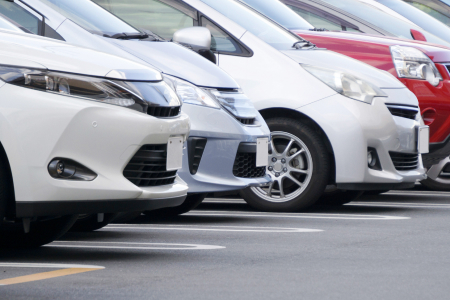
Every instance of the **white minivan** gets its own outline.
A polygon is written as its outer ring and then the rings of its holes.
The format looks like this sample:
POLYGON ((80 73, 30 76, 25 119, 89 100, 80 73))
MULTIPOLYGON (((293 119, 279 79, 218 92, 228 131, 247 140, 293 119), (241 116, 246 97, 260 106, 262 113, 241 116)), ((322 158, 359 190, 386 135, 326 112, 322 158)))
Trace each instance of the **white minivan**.
POLYGON ((428 151, 428 127, 422 126, 416 97, 407 88, 391 75, 360 62, 336 53, 318 48, 297 36, 250 8, 233 0, 93 0, 137 28, 150 31, 164 38, 189 45, 188 32, 196 27, 205 27, 210 30, 212 41, 211 49, 215 54, 218 66, 235 78, 265 119, 272 133, 268 171, 275 183, 262 187, 251 187, 242 192, 248 202, 258 208, 268 210, 291 211, 307 207, 317 202, 328 184, 343 191, 332 199, 344 202, 352 199, 358 190, 386 190, 413 186, 416 180, 426 178, 420 154, 428 151), (390 112, 389 107, 408 112, 408 118, 390 112))

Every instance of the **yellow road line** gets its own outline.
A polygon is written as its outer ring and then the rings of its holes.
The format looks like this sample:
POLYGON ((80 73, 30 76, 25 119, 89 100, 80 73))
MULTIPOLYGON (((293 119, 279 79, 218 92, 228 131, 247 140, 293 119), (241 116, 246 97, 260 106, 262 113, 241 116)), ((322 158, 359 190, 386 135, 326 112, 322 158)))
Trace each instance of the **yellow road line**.
POLYGON ((29 275, 6 279, 0 280, 0 285, 10 285, 15 284, 35 281, 47 279, 64 276, 87 272, 92 271, 99 270, 102 268, 67 268, 69 269, 64 269, 46 272, 29 275))

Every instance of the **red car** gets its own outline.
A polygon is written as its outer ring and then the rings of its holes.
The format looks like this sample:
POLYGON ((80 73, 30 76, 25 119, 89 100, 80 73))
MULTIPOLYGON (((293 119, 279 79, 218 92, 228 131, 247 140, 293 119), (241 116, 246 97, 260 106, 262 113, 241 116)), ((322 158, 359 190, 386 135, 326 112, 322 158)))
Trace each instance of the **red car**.
MULTIPOLYGON (((444 165, 440 164, 438 172, 422 183, 431 188, 438 189, 450 189, 450 184, 443 184, 435 180, 437 176, 444 172, 447 167, 450 173, 450 163, 448 158, 450 153, 450 49, 442 46, 425 42, 409 40, 392 37, 370 35, 353 32, 318 31, 312 27, 301 30, 290 30, 321 48, 325 48, 351 57, 388 72, 397 78, 409 88, 418 98, 423 119, 425 124, 430 126, 430 153, 423 156, 423 165, 431 170, 431 166, 445 161, 444 165)), ((295 15, 305 23, 305 21, 277 0, 240 0, 284 26, 287 19, 291 24, 295 15)))

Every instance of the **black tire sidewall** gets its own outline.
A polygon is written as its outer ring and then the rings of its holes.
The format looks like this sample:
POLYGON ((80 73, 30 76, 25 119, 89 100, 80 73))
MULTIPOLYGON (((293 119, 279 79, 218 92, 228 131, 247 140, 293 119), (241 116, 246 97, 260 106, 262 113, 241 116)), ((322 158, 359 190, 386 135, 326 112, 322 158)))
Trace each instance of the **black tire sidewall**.
POLYGON ((313 169, 312 176, 308 185, 302 193, 294 199, 289 201, 280 203, 267 201, 259 197, 249 188, 244 189, 240 193, 243 198, 252 206, 258 209, 266 211, 296 211, 308 208, 317 202, 325 189, 329 179, 331 167, 330 155, 326 148, 325 144, 319 134, 316 130, 304 123, 288 118, 275 118, 266 120, 271 132, 287 132, 299 138, 307 147, 311 155, 313 163, 313 169))
POLYGON ((421 186, 423 186, 430 190, 441 191, 450 191, 450 184, 447 184, 441 183, 430 178, 428 178, 419 182, 423 185, 421 186))
POLYGON ((79 215, 69 215, 48 220, 31 222, 30 227, 30 233, 24 233, 23 226, 21 222, 5 225, 0 230, 0 247, 9 248, 35 248, 51 242, 65 234, 70 229, 77 219, 79 215))

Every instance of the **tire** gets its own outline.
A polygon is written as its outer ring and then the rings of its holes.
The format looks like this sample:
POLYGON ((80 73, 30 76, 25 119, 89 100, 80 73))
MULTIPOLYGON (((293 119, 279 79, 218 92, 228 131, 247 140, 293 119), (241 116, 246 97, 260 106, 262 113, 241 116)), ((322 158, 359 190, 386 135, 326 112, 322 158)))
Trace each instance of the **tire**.
POLYGON ((277 212, 293 212, 303 210, 315 204, 323 193, 330 177, 331 169, 331 160, 330 155, 323 140, 318 132, 308 125, 289 118, 274 118, 266 120, 271 131, 272 137, 269 153, 269 165, 267 171, 275 181, 264 187, 252 187, 241 190, 240 194, 248 204, 259 210, 277 212))
POLYGON ((13 194, 12 191, 12 184, 10 176, 8 173, 9 168, 1 158, 0 161, 0 228, 1 226, 6 213, 7 201, 9 199, 15 196, 13 194))
POLYGON ((0 247, 7 248, 36 248, 45 244, 47 244, 55 240, 65 234, 72 226, 76 221, 79 215, 70 215, 54 218, 38 218, 38 220, 31 222, 29 233, 24 233, 23 225, 22 222, 12 223, 3 223, 3 225, 0 229, 0 247))
POLYGON ((142 211, 137 211, 139 212, 132 212, 120 213, 109 223, 116 223, 114 224, 121 223, 127 223, 131 221, 132 221, 142 215, 142 211))
POLYGON ((175 207, 171 207, 165 208, 149 211, 144 212, 145 215, 159 218, 164 217, 171 217, 186 213, 195 208, 206 198, 206 194, 190 194, 181 205, 175 207))
POLYGON ((70 230, 72 232, 89 232, 97 230, 102 228, 109 224, 118 214, 116 213, 106 213, 105 212, 104 217, 102 222, 98 222, 98 215, 96 214, 84 215, 80 215, 78 219, 75 223, 70 230))
POLYGON ((364 192, 365 191, 361 191, 347 190, 346 191, 340 190, 336 190, 338 191, 329 192, 325 192, 320 198, 318 202, 319 205, 335 206, 339 206, 350 202, 355 200, 361 196, 364 192))
POLYGON ((368 191, 364 191, 364 194, 367 195, 371 195, 373 196, 380 195, 380 194, 388 192, 390 190, 372 190, 368 191))
POLYGON ((443 191, 450 191, 450 158, 446 156, 446 158, 442 160, 437 164, 431 166, 427 173, 428 178, 419 182, 423 185, 423 186, 430 190, 443 191))

